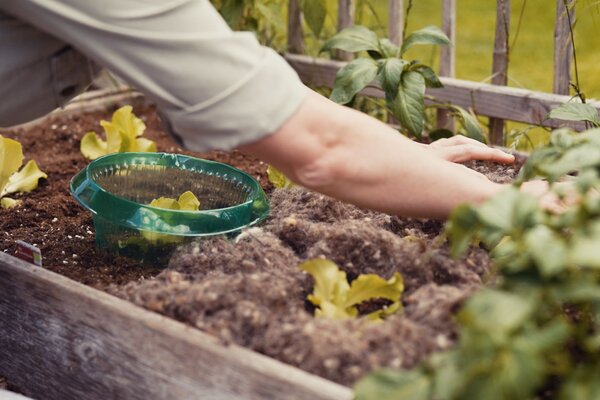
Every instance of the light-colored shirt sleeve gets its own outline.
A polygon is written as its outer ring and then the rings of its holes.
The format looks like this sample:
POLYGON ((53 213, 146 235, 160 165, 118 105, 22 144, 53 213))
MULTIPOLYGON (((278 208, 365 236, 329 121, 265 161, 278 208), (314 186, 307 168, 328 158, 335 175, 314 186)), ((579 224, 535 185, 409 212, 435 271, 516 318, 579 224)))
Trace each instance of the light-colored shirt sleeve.
POLYGON ((252 33, 232 32, 208 0, 1 0, 0 10, 21 20, 71 45, 96 62, 117 74, 156 102, 168 124, 186 147, 197 151, 216 148, 227 149, 258 140, 275 131, 296 112, 306 96, 307 90, 291 67, 274 51, 259 44, 252 33))

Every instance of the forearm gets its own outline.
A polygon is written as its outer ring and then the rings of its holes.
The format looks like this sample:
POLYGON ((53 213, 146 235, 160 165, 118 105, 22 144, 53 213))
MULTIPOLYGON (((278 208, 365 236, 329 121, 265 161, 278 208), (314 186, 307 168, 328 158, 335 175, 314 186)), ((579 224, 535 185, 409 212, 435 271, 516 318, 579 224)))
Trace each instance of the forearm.
POLYGON ((445 218, 454 207, 461 203, 481 203, 503 187, 462 166, 442 160, 420 145, 407 139, 384 124, 359 112, 335 104, 315 94, 311 94, 296 114, 274 134, 256 143, 243 148, 279 168, 293 180, 308 188, 360 206, 399 215, 445 218))

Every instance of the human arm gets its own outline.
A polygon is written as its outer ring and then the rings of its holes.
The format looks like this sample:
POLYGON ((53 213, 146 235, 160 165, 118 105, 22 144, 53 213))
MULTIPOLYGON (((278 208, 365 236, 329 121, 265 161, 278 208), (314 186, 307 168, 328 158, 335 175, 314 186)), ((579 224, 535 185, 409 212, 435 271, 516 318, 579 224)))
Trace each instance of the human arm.
POLYGON ((357 111, 338 105, 311 91, 297 112, 274 133, 254 143, 242 146, 241 149, 255 155, 280 169, 294 181, 308 188, 356 205, 393 214, 421 217, 445 218, 456 205, 463 203, 482 203, 505 186, 490 181, 484 176, 461 165, 446 161, 439 153, 408 139, 381 122, 357 111))

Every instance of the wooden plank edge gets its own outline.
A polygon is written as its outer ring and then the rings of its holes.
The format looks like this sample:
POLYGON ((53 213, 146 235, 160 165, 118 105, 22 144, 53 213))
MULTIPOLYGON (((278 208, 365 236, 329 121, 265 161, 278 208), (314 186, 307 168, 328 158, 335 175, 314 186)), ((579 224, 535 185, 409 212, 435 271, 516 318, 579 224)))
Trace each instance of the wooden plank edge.
MULTIPOLYGON (((551 119, 544 119, 551 109, 570 100, 569 96, 541 92, 524 89, 486 84, 446 77, 439 77, 445 87, 437 89, 427 89, 427 94, 434 97, 438 102, 450 102, 465 108, 471 108, 479 115, 519 122, 550 127, 568 126, 580 130, 585 129, 585 125, 581 123, 573 123, 551 119)), ((315 58, 302 55, 286 54, 285 57, 289 64, 296 70, 300 77, 306 84, 323 87, 333 87, 337 71, 344 66, 344 62, 315 58)), ((364 95, 379 98, 385 97, 383 91, 375 86, 369 86, 360 93, 364 95)), ((587 102, 600 112, 600 101, 591 100, 587 102)))
POLYGON ((225 345, 215 338, 196 329, 128 302, 0 252, 0 373, 35 397, 48 399, 78 398, 95 399, 111 398, 146 399, 172 398, 223 399, 255 399, 270 398, 293 399, 352 399, 351 389, 233 344, 225 345))

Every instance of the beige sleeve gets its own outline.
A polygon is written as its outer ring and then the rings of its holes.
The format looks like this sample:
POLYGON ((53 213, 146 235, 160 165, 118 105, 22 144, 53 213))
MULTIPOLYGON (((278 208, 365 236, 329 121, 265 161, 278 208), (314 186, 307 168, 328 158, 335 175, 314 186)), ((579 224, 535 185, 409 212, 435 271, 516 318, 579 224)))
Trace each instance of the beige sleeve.
POLYGON ((292 68, 274 51, 259 44, 253 34, 232 32, 208 0, 3 0, 0 4, 1 10, 70 44, 94 61, 116 73, 156 102, 174 133, 189 149, 202 150, 217 148, 227 149, 255 141, 277 130, 298 108, 306 96, 307 91, 292 68))

